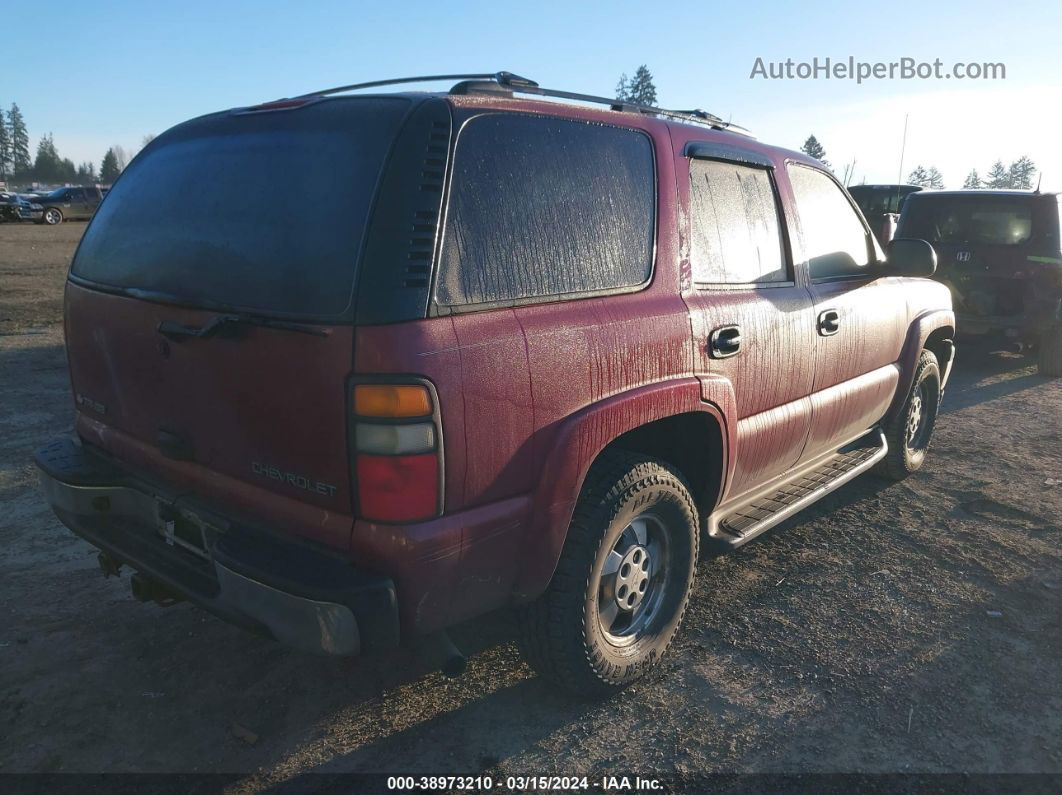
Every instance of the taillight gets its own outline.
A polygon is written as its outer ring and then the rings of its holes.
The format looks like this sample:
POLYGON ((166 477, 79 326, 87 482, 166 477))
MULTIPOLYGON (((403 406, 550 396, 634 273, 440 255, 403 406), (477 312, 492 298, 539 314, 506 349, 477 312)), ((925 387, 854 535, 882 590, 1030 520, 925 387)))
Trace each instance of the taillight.
POLYGON ((437 414, 432 391, 424 384, 357 384, 353 386, 352 407, 354 415, 353 452, 360 515, 369 520, 385 522, 410 522, 430 518, 439 512, 441 491, 440 440, 437 414))

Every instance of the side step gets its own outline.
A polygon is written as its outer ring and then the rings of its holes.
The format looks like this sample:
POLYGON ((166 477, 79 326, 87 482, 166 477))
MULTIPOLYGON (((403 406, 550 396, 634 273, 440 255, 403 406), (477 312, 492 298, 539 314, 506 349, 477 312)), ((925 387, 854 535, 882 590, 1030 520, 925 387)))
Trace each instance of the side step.
POLYGON ((789 474, 785 480, 771 484, 731 505, 724 505, 708 518, 708 535, 718 545, 732 547, 739 546, 798 512, 872 467, 886 455, 888 448, 883 431, 878 427, 859 439, 789 474))

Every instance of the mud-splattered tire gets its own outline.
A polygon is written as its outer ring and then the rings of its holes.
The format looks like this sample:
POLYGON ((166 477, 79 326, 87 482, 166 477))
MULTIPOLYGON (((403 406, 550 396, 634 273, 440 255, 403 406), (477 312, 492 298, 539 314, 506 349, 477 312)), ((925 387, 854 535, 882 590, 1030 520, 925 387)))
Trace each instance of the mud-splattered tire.
POLYGON ((912 386, 900 411, 886 423, 885 430, 888 452, 876 469, 879 474, 894 480, 901 480, 921 468, 930 444, 940 403, 941 393, 941 377, 937 358, 931 351, 923 350, 918 361, 912 386))
POLYGON ((1040 375, 1053 378, 1062 376, 1062 326, 1054 326, 1044 331, 1039 342, 1038 369, 1040 375))
POLYGON ((682 620, 694 581, 699 542, 697 510, 682 477, 665 463, 623 451, 606 451, 591 468, 576 507, 558 565, 547 591, 520 611, 521 646, 528 663, 544 678, 577 694, 596 696, 611 694, 637 680, 658 662, 670 644, 682 620))

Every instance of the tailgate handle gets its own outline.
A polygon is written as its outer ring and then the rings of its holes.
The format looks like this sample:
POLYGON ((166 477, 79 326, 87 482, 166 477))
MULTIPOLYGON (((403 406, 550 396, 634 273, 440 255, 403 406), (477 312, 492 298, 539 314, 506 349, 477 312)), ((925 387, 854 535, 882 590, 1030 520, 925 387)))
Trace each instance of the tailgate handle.
POLYGON ((183 435, 170 431, 160 429, 157 435, 157 445, 160 452, 168 458, 176 460, 193 460, 193 449, 191 443, 183 435))

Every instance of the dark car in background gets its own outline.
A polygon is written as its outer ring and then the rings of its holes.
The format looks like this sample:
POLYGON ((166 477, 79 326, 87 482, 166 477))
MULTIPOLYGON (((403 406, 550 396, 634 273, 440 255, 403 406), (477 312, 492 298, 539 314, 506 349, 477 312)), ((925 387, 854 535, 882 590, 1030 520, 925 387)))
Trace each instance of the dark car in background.
POLYGON ((1022 191, 972 190, 920 193, 908 196, 896 234, 902 237, 912 236, 930 241, 940 257, 938 278, 950 287, 962 335, 993 336, 1015 348, 1039 350, 1039 372, 1054 377, 1062 375, 1062 249, 1060 245, 1059 194, 1022 191))
POLYGON ((849 192, 883 246, 894 236, 896 220, 907 197, 913 193, 923 190, 920 186, 903 184, 883 184, 863 185, 848 187, 849 192))
POLYGON ((0 193, 0 222, 14 222, 36 220, 41 217, 43 210, 42 206, 31 202, 17 193, 0 193))
POLYGON ((77 186, 56 189, 39 200, 43 210, 39 222, 51 225, 56 225, 71 219, 82 219, 86 220, 92 217, 105 195, 103 190, 97 186, 77 186))

